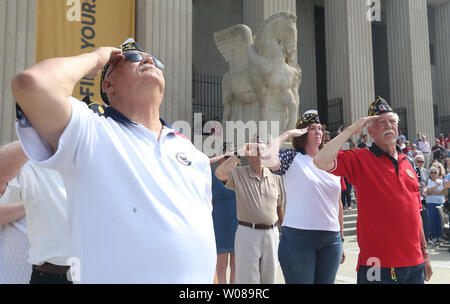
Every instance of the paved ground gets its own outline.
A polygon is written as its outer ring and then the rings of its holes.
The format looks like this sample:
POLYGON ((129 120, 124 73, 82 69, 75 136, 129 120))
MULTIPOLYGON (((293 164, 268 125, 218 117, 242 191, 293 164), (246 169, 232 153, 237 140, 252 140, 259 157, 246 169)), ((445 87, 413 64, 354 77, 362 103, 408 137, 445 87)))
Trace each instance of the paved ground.
MULTIPOLYGON (((359 249, 356 239, 356 236, 350 236, 345 238, 344 247, 344 251, 346 255, 346 261, 340 266, 336 280, 336 284, 356 284, 356 266, 359 249)), ((430 257, 434 273, 431 279, 427 284, 450 284, 450 253, 447 248, 450 248, 450 244, 447 243, 440 247, 431 249, 430 257)), ((284 279, 280 266, 278 272, 277 283, 284 284, 284 279)))

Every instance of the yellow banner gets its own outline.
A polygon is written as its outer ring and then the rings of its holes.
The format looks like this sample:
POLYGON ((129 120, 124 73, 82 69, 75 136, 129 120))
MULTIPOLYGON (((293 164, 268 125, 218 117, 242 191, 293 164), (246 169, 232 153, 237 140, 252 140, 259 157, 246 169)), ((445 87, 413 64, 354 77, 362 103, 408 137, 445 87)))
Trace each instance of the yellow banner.
MULTIPOLYGON (((129 37, 135 38, 135 0, 37 0, 37 24, 36 47, 36 63, 49 58, 65 56, 72 56, 92 51, 101 46, 111 46, 118 47, 129 37)), ((102 102, 100 95, 100 72, 95 80, 83 79, 74 88, 73 94, 75 98, 81 99, 88 95, 92 101, 102 102)))

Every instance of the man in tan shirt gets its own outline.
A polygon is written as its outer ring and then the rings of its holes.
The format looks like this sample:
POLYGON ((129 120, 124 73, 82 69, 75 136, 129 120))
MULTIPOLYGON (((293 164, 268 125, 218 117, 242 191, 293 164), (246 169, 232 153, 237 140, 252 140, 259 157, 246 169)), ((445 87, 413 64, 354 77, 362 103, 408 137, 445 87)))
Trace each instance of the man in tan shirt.
POLYGON ((217 178, 225 183, 225 187, 234 190, 236 194, 238 225, 235 238, 236 283, 252 284, 250 283, 272 284, 276 282, 277 256, 279 237, 279 232, 276 228, 277 222, 280 228, 284 215, 283 207, 284 199, 284 191, 280 177, 271 173, 269 169, 262 166, 259 155, 258 144, 246 144, 244 150, 240 155, 245 155, 249 161, 249 166, 236 166, 240 157, 235 154, 217 168, 215 174, 217 178))

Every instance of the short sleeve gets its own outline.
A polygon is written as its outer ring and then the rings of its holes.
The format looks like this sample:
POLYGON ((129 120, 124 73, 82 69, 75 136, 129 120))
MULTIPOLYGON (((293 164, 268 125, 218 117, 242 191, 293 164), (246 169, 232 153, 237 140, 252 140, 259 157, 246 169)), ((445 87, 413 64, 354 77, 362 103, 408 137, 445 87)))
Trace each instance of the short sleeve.
POLYGON ((357 175, 359 170, 358 157, 357 152, 364 152, 368 150, 364 149, 359 149, 357 150, 343 150, 339 151, 338 155, 335 160, 335 164, 333 169, 328 172, 336 176, 340 176, 345 177, 350 184, 355 185, 357 184, 357 175))
POLYGON ((228 175, 227 181, 225 185, 225 187, 231 190, 235 190, 235 185, 236 169, 237 171, 236 167, 235 167, 231 169, 228 175))
POLYGON ((3 195, 0 194, 0 205, 7 205, 22 202, 21 190, 20 185, 18 182, 17 177, 15 177, 10 182, 9 180, 8 185, 3 195))
POLYGON ((296 156, 299 152, 295 150, 291 149, 281 149, 278 154, 280 161, 280 167, 278 170, 274 171, 271 170, 273 174, 280 175, 285 175, 292 163, 296 156))
POLYGON ((6 189, 3 195, 0 195, 0 205, 6 205, 18 203, 28 203, 32 197, 34 197, 36 193, 40 189, 34 187, 35 183, 35 176, 34 172, 27 161, 19 172, 17 176, 10 180, 6 189))
POLYGON ((62 173, 68 174, 72 173, 76 168, 76 161, 79 155, 85 151, 87 146, 92 149, 93 145, 96 141, 96 131, 94 119, 96 115, 82 102, 72 97, 68 97, 72 107, 72 112, 71 117, 68 123, 60 137, 57 150, 54 154, 48 143, 38 134, 34 128, 26 127, 21 127, 16 122, 16 131, 24 151, 30 160, 44 167, 56 170, 62 173))
POLYGON ((278 176, 274 176, 276 177, 278 182, 279 192, 278 202, 277 206, 282 206, 284 204, 285 198, 285 193, 283 184, 282 179, 282 178, 278 176))

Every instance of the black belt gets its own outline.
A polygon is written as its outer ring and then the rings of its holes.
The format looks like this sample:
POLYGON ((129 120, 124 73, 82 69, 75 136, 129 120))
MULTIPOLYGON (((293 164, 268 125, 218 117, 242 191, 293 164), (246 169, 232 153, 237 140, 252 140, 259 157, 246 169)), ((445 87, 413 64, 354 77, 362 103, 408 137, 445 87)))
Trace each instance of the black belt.
POLYGON ((272 224, 260 224, 250 223, 244 222, 239 220, 238 223, 243 226, 249 227, 253 229, 271 229, 275 227, 276 225, 276 223, 272 224))
POLYGON ((62 266, 56 265, 46 262, 44 264, 40 265, 34 265, 33 264, 32 269, 35 270, 48 273, 57 274, 61 274, 65 275, 70 269, 70 266, 62 266))

